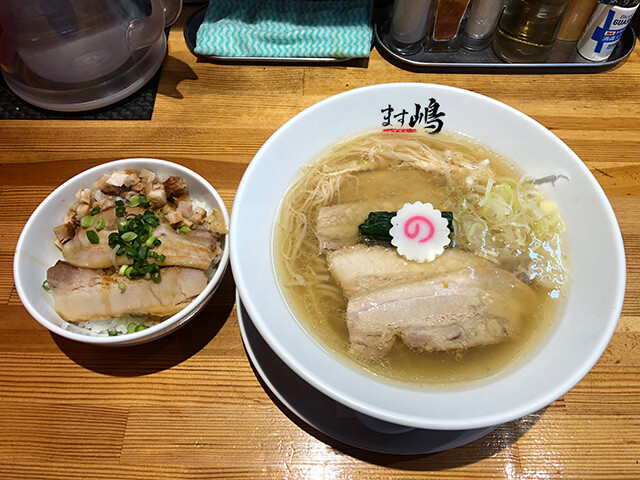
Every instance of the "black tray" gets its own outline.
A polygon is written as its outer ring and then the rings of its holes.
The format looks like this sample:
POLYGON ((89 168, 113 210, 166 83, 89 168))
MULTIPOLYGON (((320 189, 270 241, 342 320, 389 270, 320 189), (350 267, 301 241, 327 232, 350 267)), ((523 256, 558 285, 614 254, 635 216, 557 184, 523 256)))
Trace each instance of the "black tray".
POLYGON ((205 17, 208 5, 204 5, 192 13, 187 20, 184 27, 184 35, 185 41, 192 54, 200 58, 217 61, 236 63, 235 62, 246 63, 244 62, 258 63, 337 63, 351 61, 360 59, 348 58, 320 57, 286 57, 230 57, 211 55, 202 55, 195 53, 195 49, 197 42, 197 32, 205 17))
POLYGON ((604 62, 590 62, 579 55, 576 50, 576 42, 556 41, 548 61, 543 63, 512 64, 504 62, 496 56, 490 46, 480 51, 471 51, 463 48, 455 52, 431 52, 423 51, 410 55, 403 56, 398 54, 389 47, 390 31, 391 9, 387 9, 376 18, 374 33, 375 39, 381 53, 388 61, 402 68, 417 71, 447 70, 453 72, 483 71, 489 73, 593 73, 609 70, 627 58, 635 47, 635 35, 633 29, 628 25, 622 36, 608 60, 604 62))

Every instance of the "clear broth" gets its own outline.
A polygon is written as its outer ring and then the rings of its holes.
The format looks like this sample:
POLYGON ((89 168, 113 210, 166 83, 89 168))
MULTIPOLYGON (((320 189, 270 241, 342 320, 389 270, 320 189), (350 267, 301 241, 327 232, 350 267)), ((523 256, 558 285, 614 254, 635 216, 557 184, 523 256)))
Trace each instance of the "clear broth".
MULTIPOLYGON (((497 344, 471 348, 464 351, 448 352, 426 352, 409 348, 399 338, 389 353, 383 359, 366 361, 352 357, 349 353, 349 335, 346 322, 347 301, 331 275, 315 234, 315 220, 319 208, 336 204, 367 201, 401 203, 419 201, 432 203, 436 209, 453 211, 455 217, 457 205, 465 201, 460 195, 460 185, 453 185, 445 176, 417 168, 404 167, 351 173, 341 181, 335 192, 328 201, 311 207, 303 207, 308 196, 295 182, 281 204, 274 234, 274 262, 276 274, 283 297, 297 320, 323 347, 346 361, 382 379, 403 384, 438 386, 453 386, 489 377, 516 363, 532 350, 552 327, 563 298, 557 289, 534 286, 538 304, 523 323, 519 335, 497 344), (282 246, 295 241, 296 232, 285 226, 285 219, 291 211, 302 209, 309 219, 309 227, 304 234, 300 253, 293 262, 286 260, 282 246), (305 284, 298 285, 302 277, 305 284)), ((519 179, 523 174, 499 156, 484 147, 461 136, 447 134, 444 141, 427 139, 437 149, 454 147, 465 156, 480 161, 488 158, 497 176, 519 179)), ((357 136, 334 145, 308 165, 317 168, 337 162, 351 162, 353 155, 353 146, 369 135, 381 135, 374 133, 357 136)), ((362 161, 376 163, 376 159, 365 154, 362 161)))

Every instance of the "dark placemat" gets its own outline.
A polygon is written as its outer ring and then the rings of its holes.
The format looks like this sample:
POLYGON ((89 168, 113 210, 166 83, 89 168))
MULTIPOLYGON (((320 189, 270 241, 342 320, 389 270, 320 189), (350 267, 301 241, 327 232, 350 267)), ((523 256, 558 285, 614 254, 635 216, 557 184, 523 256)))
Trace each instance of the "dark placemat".
POLYGON ((9 88, 0 75, 0 119, 27 120, 41 119, 70 120, 150 120, 152 115, 160 76, 160 70, 139 90, 130 96, 114 104, 94 110, 78 112, 61 112, 46 110, 32 105, 17 97, 9 88))
MULTIPOLYGON (((0 74, 0 119, 25 120, 44 119, 67 120, 150 120, 153 112, 162 66, 157 73, 140 89, 128 97, 114 104, 94 110, 75 112, 62 112, 46 110, 32 105, 17 97, 9 88, 0 74)), ((169 36, 169 27, 164 33, 169 36)))

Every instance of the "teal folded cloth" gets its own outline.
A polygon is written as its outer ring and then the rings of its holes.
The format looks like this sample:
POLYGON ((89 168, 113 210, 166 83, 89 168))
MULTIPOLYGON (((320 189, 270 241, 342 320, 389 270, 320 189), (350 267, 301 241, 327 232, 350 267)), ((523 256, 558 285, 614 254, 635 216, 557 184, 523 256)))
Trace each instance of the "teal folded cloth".
POLYGON ((372 36, 371 20, 372 0, 211 0, 203 22, 198 31, 195 52, 199 54, 228 57, 326 58, 368 57, 371 48, 372 36))

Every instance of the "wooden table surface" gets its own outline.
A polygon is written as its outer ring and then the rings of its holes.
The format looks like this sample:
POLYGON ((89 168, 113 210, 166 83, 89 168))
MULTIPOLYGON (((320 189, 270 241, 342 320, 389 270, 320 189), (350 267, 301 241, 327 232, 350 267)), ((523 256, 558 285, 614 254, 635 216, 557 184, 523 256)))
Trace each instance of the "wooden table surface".
POLYGON ((188 50, 181 33, 189 8, 173 28, 151 121, 22 120, 0 123, 0 479, 175 479, 236 478, 313 479, 452 478, 559 479, 640 478, 640 67, 640 46, 622 66, 606 73, 571 75, 516 75, 413 73, 391 65, 374 49, 368 62, 355 65, 230 65, 198 61, 188 50), (206 309, 181 330, 161 340, 142 346, 117 349, 96 348, 55 336, 35 321, 21 304, 12 279, 13 254, 21 229, 36 206, 60 183, 91 166, 125 157, 153 157, 181 163, 201 174, 217 188, 229 209, 243 172, 257 150, 278 127, 301 110, 333 94, 361 86, 396 81, 432 82, 464 88, 495 98, 531 116, 559 136, 581 157, 605 190, 618 217, 626 247, 628 280, 623 312, 612 341, 599 362, 575 388, 547 408, 497 428, 494 432, 465 446, 440 453, 411 457, 374 454, 340 445, 296 421, 273 401, 256 377, 243 348, 234 301, 234 282, 230 272, 206 309))

